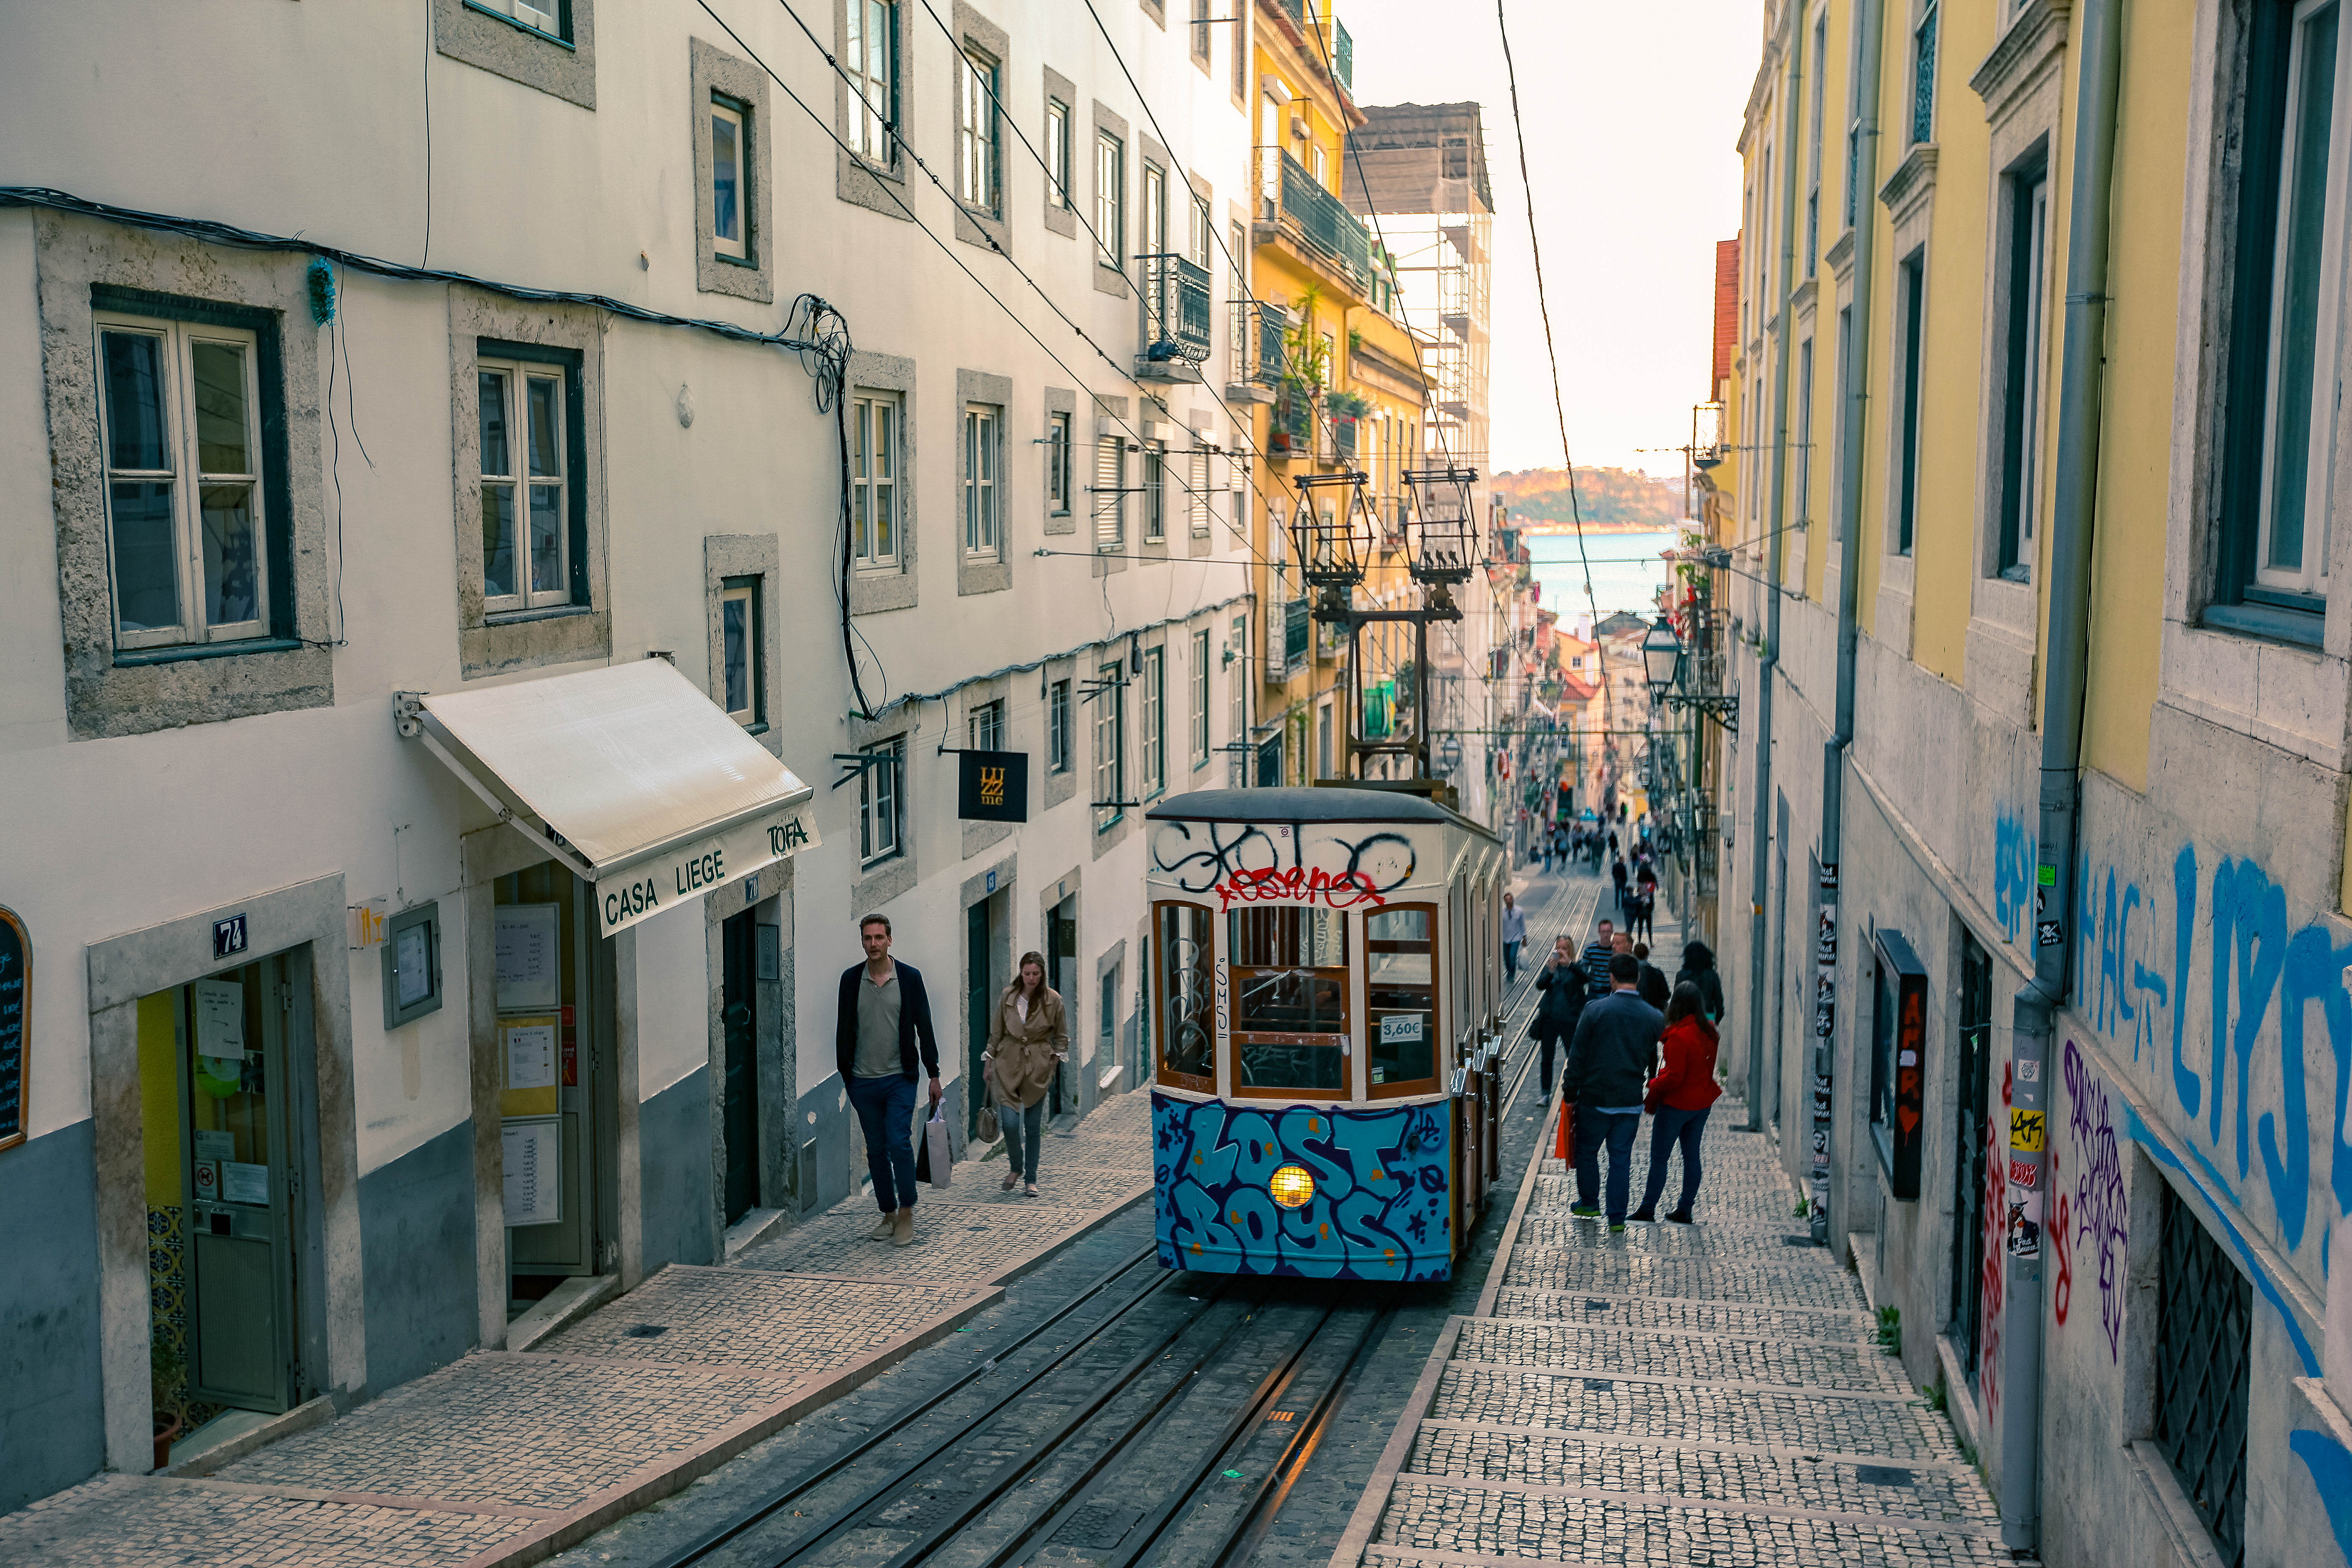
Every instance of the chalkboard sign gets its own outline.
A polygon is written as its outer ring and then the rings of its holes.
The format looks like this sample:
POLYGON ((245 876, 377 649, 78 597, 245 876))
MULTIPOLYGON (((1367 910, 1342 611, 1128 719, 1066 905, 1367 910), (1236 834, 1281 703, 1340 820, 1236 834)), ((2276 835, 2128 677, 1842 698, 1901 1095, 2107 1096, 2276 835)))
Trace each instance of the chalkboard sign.
POLYGON ((29 1007, 30 939, 24 923, 13 911, 0 906, 0 1150, 26 1140, 26 1087, 29 1007))

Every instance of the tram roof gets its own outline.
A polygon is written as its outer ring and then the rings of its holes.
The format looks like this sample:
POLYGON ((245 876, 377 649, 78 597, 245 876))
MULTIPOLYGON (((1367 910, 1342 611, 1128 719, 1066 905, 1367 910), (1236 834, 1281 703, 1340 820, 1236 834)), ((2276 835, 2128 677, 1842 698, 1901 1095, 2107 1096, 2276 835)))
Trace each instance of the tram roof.
POLYGON ((1489 837, 1496 837, 1485 826, 1423 797, 1401 791, 1287 786, 1199 790, 1171 798, 1147 811, 1149 820, 1281 821, 1302 823, 1410 822, 1458 826, 1489 837))

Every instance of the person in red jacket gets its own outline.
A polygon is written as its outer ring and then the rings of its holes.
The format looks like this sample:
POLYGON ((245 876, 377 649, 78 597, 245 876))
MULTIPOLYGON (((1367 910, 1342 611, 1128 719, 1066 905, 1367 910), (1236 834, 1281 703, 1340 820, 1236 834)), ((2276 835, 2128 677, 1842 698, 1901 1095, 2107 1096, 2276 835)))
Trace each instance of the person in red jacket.
POLYGON ((1665 1185, 1667 1155, 1676 1142, 1681 1144, 1683 1173, 1680 1205, 1664 1217, 1673 1223, 1692 1224, 1692 1207, 1701 1179, 1700 1144, 1709 1109, 1722 1092, 1715 1078, 1718 1032, 1705 1013, 1698 986, 1685 980, 1675 987, 1665 1013, 1666 1026, 1661 1039, 1664 1066, 1647 1086, 1646 1103, 1653 1115, 1652 1146, 1643 1199, 1632 1220, 1655 1221, 1654 1206, 1665 1185))

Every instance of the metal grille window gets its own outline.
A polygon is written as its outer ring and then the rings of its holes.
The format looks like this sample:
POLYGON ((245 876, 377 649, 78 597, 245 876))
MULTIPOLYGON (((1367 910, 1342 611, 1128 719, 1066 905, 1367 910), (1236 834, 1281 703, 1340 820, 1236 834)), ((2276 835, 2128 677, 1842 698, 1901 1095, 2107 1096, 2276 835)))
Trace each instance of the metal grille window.
POLYGON ((1154 647, 1144 652, 1140 684, 1141 757, 1143 794, 1147 798, 1163 793, 1167 784, 1165 699, 1166 695, 1165 647, 1154 647))
POLYGON ((1048 700, 1048 764, 1051 772, 1067 773, 1072 767, 1072 683, 1069 679, 1050 682, 1048 700))
POLYGON ((1915 145, 1933 140, 1939 6, 1928 5, 1915 29, 1913 43, 1913 91, 1909 142, 1915 145))
POLYGON ((2246 1464, 2252 1287, 2190 1209, 2167 1187, 2161 1215, 2155 1436, 2190 1503, 2211 1533, 2222 1561, 2235 1568, 2245 1559, 2246 1464))
POLYGON ((1096 443, 1093 494, 1097 547, 1099 551, 1115 552, 1124 547, 1124 471, 1125 442, 1116 435, 1098 436, 1096 443))
POLYGON ((896 566, 899 549, 895 520, 898 404, 895 395, 870 394, 855 397, 850 412, 852 451, 852 530, 856 563, 862 568, 896 566))
POLYGON ((898 855, 902 849, 903 803, 901 791, 904 737, 898 737, 863 748, 868 754, 886 759, 865 766, 860 775, 859 825, 862 864, 872 864, 898 855))
POLYGON ((1193 634, 1192 641, 1192 666, 1190 682, 1191 711, 1190 716, 1191 762, 1195 768, 1206 764, 1210 754, 1210 699, 1211 631, 1205 628, 1193 634))
POLYGON ((998 413, 993 407, 975 405, 966 407, 964 495, 965 544, 968 553, 993 557, 999 553, 997 462, 998 458, 998 413))
POLYGON ((849 110, 848 142, 864 158, 887 165, 896 163, 896 150, 890 127, 897 118, 897 8, 894 0, 845 0, 847 45, 843 68, 851 82, 852 101, 849 110))

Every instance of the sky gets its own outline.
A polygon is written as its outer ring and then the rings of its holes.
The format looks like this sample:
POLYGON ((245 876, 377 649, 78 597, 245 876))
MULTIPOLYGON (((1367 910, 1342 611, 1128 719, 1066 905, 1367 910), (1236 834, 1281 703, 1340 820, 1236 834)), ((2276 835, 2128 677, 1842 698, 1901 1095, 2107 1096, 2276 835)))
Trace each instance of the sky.
MULTIPOLYGON (((1691 405, 1707 397, 1714 245, 1738 231, 1740 167, 1735 143, 1762 47, 1759 0, 1506 0, 1570 443, 1578 465, 1630 467, 1679 479, 1683 462, 1675 448, 1688 440, 1691 405)), ((1562 447, 1536 295, 1528 219, 1495 6, 1481 0, 1338 0, 1337 13, 1353 37, 1355 94, 1361 104, 1479 100, 1496 207, 1490 404, 1494 470, 1561 466, 1562 447)))

